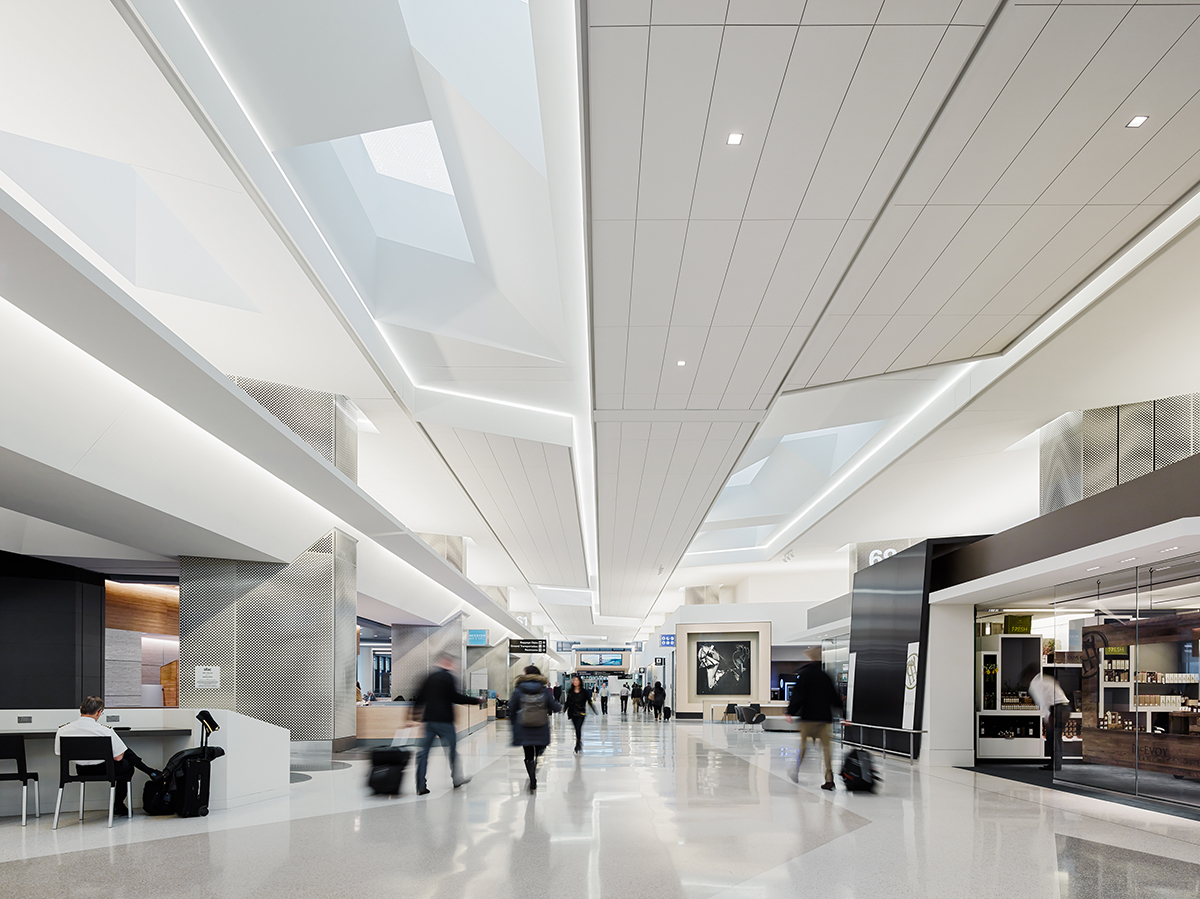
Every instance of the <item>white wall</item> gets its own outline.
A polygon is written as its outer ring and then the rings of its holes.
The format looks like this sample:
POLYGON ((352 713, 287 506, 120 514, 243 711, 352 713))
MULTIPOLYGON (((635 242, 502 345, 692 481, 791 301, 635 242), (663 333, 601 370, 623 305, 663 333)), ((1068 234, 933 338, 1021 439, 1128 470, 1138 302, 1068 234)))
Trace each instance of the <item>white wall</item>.
POLYGON ((923 727, 927 731, 921 752, 920 763, 927 766, 972 766, 974 762, 974 732, 975 647, 974 634, 975 610, 972 605, 931 604, 929 608, 929 627, 927 648, 923 727))
POLYGON ((736 585, 734 591, 734 603, 764 603, 799 602, 812 603, 823 602, 846 593, 849 576, 847 568, 828 568, 802 569, 794 573, 767 573, 750 575, 736 585))

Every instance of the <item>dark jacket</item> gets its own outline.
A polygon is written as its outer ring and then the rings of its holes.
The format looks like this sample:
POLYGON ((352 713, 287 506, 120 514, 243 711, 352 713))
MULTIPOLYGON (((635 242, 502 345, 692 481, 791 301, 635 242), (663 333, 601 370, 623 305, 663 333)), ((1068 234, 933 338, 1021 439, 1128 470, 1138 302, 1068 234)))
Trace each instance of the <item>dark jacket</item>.
POLYGON ((641 699, 643 695, 643 690, 640 684, 635 684, 632 689, 631 694, 634 699, 641 699))
POLYGON ((581 718, 586 716, 586 706, 592 706, 593 713, 595 711, 592 701, 592 692, 583 686, 578 694, 572 688, 568 686, 563 695, 563 704, 569 718, 581 718))
POLYGON ((453 723, 454 718, 453 704, 478 704, 479 698, 460 693, 453 675, 445 669, 438 668, 429 674, 413 698, 414 708, 423 709, 422 718, 425 722, 446 723, 453 723))
POLYGON ((819 722, 832 722, 834 708, 844 715, 843 701, 833 681, 818 662, 809 662, 800 668, 787 710, 787 714, 802 721, 819 722))
POLYGON ((654 706, 660 707, 664 705, 666 696, 665 689, 664 687, 654 686, 650 692, 650 700, 654 706))
POLYGON ((547 679, 540 675, 522 675, 517 678, 515 687, 509 701, 508 714, 512 729, 512 746, 548 746, 551 739, 549 722, 542 727, 526 727, 521 725, 519 712, 521 704, 526 698, 544 693, 547 705, 548 714, 561 711, 562 707, 554 698, 553 693, 549 688, 547 679))

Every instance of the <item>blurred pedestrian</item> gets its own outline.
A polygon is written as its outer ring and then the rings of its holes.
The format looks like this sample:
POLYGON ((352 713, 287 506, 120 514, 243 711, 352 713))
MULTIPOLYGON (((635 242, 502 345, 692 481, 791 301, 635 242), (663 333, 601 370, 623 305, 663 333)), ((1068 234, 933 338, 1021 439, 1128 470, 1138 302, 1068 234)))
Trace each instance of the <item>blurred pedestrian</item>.
POLYGON ((799 718, 801 742, 797 765, 791 775, 793 781, 798 782, 799 768, 803 761, 809 740, 821 743, 824 765, 824 779, 822 790, 835 790, 832 765, 832 739, 834 710, 844 714, 843 700, 833 681, 821 666, 821 650, 817 646, 807 650, 806 663, 799 668, 786 713, 788 721, 799 718))
POLYGON ((538 667, 530 665, 525 668, 523 674, 518 677, 509 702, 509 716, 512 728, 512 745, 523 747, 525 764, 529 780, 529 790, 533 792, 537 790, 536 761, 543 753, 551 738, 549 714, 563 710, 538 667))
POLYGON ((588 707, 595 713, 595 707, 592 702, 592 693, 584 687, 580 676, 576 673, 572 678, 570 686, 564 695, 563 706, 575 729, 575 741, 574 752, 579 754, 582 750, 582 730, 588 707))
POLYGON ((662 683, 657 680, 654 685, 651 699, 655 718, 656 721, 661 719, 666 696, 662 683))
POLYGON ((628 709, 628 704, 630 696, 630 688, 628 683, 623 683, 620 692, 620 703, 622 715, 626 714, 628 709))
POLYGON ((641 712, 641 710, 643 695, 643 689, 640 681, 634 683, 634 685, 631 691, 631 696, 635 713, 641 712))
POLYGON ((445 744, 448 753, 454 789, 469 782, 470 778, 462 776, 459 767, 456 743, 456 731, 453 705, 479 705, 479 699, 460 692, 455 676, 458 662, 454 655, 444 652, 438 656, 435 669, 428 675, 415 696, 413 710, 424 723, 424 731, 418 749, 416 776, 418 795, 429 794, 426 779, 428 756, 435 738, 445 744))

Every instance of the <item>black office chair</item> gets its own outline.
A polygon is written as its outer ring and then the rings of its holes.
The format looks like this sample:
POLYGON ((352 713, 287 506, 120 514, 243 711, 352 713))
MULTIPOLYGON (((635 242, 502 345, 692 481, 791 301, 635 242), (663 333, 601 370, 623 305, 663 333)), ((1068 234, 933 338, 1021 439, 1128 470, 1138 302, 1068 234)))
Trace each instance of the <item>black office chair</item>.
POLYGON ((16 772, 8 772, 0 773, 0 781, 20 781, 22 785, 22 827, 27 825, 28 786, 31 779, 34 783, 35 816, 40 818, 40 786, 37 772, 28 772, 27 766, 24 737, 18 734, 0 735, 0 761, 14 760, 17 768, 16 772))
POLYGON ((737 707, 736 703, 728 703, 722 717, 723 723, 727 724, 730 717, 732 717, 737 721, 737 707))
MULTIPOLYGON (((53 828, 57 830, 64 787, 67 783, 78 782, 80 786, 79 819, 83 821, 85 801, 85 784, 89 782, 107 782, 110 786, 108 826, 113 827, 113 820, 117 779, 111 738, 103 736, 88 737, 60 737, 60 774, 53 828), (93 762, 97 759, 103 759, 104 772, 70 773, 71 762, 93 762)), ((132 803, 130 798, 128 815, 132 818, 132 803)))

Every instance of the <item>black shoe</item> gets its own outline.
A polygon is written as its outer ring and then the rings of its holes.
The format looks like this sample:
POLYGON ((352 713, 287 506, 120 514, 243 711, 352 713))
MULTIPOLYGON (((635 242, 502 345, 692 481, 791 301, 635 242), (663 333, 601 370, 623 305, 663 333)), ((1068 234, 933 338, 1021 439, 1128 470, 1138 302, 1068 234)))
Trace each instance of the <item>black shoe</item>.
POLYGON ((821 789, 829 791, 834 791, 836 788, 835 782, 831 781, 822 784, 821 789))
POLYGON ((577 753, 581 753, 582 749, 582 746, 577 744, 574 748, 574 752, 577 753))
POLYGON ((1048 771, 1054 771, 1053 765, 1048 764, 1041 766, 1039 770, 1048 771))
POLYGON ((115 817, 129 817, 129 810, 127 806, 123 805, 115 805, 113 810, 115 817))
POLYGON ((422 788, 417 790, 417 795, 426 795, 430 793, 430 790, 427 788, 422 788))
POLYGON ((467 784, 471 781, 471 777, 465 777, 460 780, 453 783, 453 788, 457 789, 467 784))

